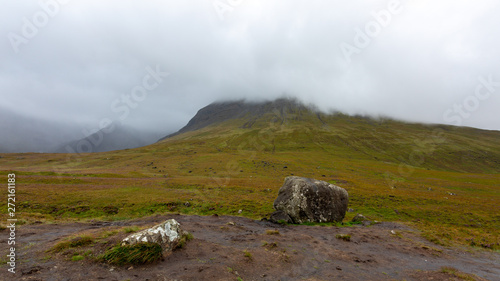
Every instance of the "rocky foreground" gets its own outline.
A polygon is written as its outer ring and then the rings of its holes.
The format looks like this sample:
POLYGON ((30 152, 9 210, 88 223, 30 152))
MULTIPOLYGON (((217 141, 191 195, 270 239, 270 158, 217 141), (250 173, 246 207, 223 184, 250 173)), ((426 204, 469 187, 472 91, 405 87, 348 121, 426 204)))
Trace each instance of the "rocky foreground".
MULTIPOLYGON (((469 249, 448 249, 433 244, 420 238, 417 232, 403 225, 386 222, 365 226, 336 227, 295 225, 280 225, 265 221, 257 221, 241 217, 217 216, 203 217, 197 216, 170 215, 151 217, 129 221, 24 225, 19 228, 18 262, 15 275, 8 272, 5 264, 0 270, 0 280, 199 280, 461 280, 468 277, 478 280, 496 280, 500 274, 500 254, 493 252, 477 251, 469 249), (95 261, 92 256, 98 254, 99 250, 119 241, 128 235, 121 230, 125 227, 149 227, 172 218, 176 220, 195 237, 183 247, 175 251, 164 259, 153 264, 134 266, 115 266, 95 261), (93 237, 101 237, 85 248, 72 250, 87 252, 85 259, 72 261, 73 252, 49 253, 45 251, 69 237, 74 237, 83 234, 93 237)), ((7 252, 6 230, 0 231, 2 252, 7 252)))

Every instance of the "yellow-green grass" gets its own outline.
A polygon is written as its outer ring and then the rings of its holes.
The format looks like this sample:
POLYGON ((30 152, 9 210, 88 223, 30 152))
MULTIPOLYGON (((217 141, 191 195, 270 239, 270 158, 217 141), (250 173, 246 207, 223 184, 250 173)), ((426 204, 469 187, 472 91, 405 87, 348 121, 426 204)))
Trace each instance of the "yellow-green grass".
POLYGON ((473 281, 478 280, 478 276, 471 274, 461 272, 456 269, 452 267, 441 267, 440 272, 456 278, 459 278, 455 280, 460 280, 473 281))
POLYGON ((162 249, 160 245, 156 243, 149 243, 140 243, 133 245, 118 245, 106 251, 105 253, 98 257, 100 261, 115 265, 137 265, 155 262, 162 258, 162 249))
MULTIPOLYGON (((176 136, 148 147, 112 152, 88 154, 2 154, 0 160, 0 177, 6 179, 8 173, 16 172, 16 216, 28 222, 35 221, 106 219, 115 220, 140 217, 158 213, 166 213, 239 215, 257 219, 267 216, 273 211, 273 202, 286 176, 294 175, 321 179, 346 188, 349 193, 349 207, 356 211, 346 214, 345 222, 359 212, 372 220, 405 222, 422 231, 423 236, 436 243, 446 245, 461 244, 499 249, 500 213, 500 147, 497 133, 464 128, 407 124, 390 120, 380 121, 343 116, 323 117, 328 126, 315 123, 308 114, 301 120, 284 124, 260 120, 251 128, 243 130, 237 120, 176 136)), ((7 216, 6 199, 0 202, 0 213, 3 219, 7 216)))
MULTIPOLYGON (((292 174, 317 178, 332 182, 347 189, 350 195, 349 206, 357 211, 347 214, 346 221, 356 213, 362 213, 372 219, 407 222, 424 231, 424 235, 437 243, 446 244, 451 242, 498 247, 492 244, 499 243, 498 186, 495 182, 496 174, 476 174, 422 170, 416 170, 413 175, 397 182, 394 188, 387 183, 385 172, 398 173, 394 165, 376 163, 367 172, 368 161, 353 161, 329 164, 325 161, 322 166, 306 169, 308 163, 286 160, 287 169, 275 164, 276 169, 248 163, 245 159, 241 159, 241 172, 224 171, 224 166, 211 158, 206 165, 218 170, 220 175, 204 173, 204 168, 199 164, 196 172, 184 174, 183 169, 169 170, 166 178, 152 174, 144 178, 112 177, 88 177, 87 174, 66 176, 39 175, 35 172, 25 174, 17 170, 17 203, 18 217, 28 219, 41 213, 47 220, 81 219, 121 219, 138 217, 159 213, 174 212, 206 215, 215 214, 238 215, 238 210, 243 210, 241 215, 257 219, 268 215, 273 211, 272 204, 285 177, 292 174)), ((255 161, 279 163, 281 157, 262 154, 255 161)), ((109 170, 117 175, 129 175, 128 170, 109 170)), ((30 171, 34 168, 22 168, 30 171)))

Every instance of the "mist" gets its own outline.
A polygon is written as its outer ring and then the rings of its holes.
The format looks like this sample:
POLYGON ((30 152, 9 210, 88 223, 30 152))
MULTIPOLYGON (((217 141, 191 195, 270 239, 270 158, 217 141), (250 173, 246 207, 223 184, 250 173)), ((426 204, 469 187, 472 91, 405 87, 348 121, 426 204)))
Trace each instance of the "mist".
POLYGON ((65 1, 50 0, 37 2, 2 1, 0 34, 4 36, 0 48, 1 59, 0 70, 2 144, 7 133, 14 141, 33 137, 33 130, 17 130, 19 126, 45 121, 33 127, 61 127, 68 135, 54 139, 57 129, 47 129, 49 142, 82 138, 101 129, 110 122, 116 122, 143 132, 166 135, 179 129, 201 108, 214 101, 244 99, 255 101, 290 96, 314 105, 324 111, 336 110, 347 113, 390 117, 407 121, 446 124, 500 130, 499 114, 500 102, 500 16, 500 3, 496 1, 298 1, 227 1, 65 1))

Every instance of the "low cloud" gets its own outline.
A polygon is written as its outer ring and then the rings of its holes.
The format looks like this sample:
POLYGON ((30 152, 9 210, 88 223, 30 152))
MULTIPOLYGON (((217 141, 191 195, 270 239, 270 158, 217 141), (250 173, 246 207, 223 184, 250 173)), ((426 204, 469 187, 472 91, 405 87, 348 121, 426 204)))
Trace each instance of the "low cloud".
MULTIPOLYGON (((3 21, 0 32, 5 38, 0 45, 1 58, 0 71, 1 106, 22 116, 75 124, 75 131, 96 129, 102 120, 108 118, 144 130, 169 133, 182 127, 202 107, 216 100, 245 98, 252 100, 277 98, 285 95, 294 96, 307 103, 312 103, 324 110, 338 110, 353 114, 382 115, 412 121, 460 125, 499 130, 500 86, 499 57, 500 41, 500 3, 496 1, 313 1, 210 1, 73 1, 43 0, 29 3, 8 1, 0 12, 3 21), (112 108, 113 102, 133 93, 135 87, 142 85, 148 67, 171 73, 132 108, 126 118, 112 108), (486 99, 473 98, 482 78, 494 81, 486 99)), ((16 122, 6 116, 1 122, 16 122)))

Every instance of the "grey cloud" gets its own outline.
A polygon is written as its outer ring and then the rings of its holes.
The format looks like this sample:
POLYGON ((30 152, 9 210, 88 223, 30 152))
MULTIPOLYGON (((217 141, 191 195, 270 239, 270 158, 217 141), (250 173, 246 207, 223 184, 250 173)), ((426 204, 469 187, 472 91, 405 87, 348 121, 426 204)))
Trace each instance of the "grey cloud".
MULTIPOLYGON (((2 1, 0 34, 5 38, 0 44, 1 63, 0 72, 1 106, 24 116, 77 124, 78 128, 96 128, 103 118, 118 120, 120 115, 112 110, 112 102, 124 95, 130 95, 133 88, 141 84, 148 67, 158 66, 171 74, 129 113, 123 123, 149 131, 169 133, 182 127, 198 109, 215 100, 228 99, 271 99, 288 94, 326 110, 334 109, 353 114, 385 115, 406 120, 436 123, 455 123, 442 114, 473 95, 479 78, 493 75, 495 81, 500 81, 500 57, 497 52, 500 47, 500 4, 496 1, 401 1, 402 11, 391 16, 391 20, 366 47, 351 56, 351 63, 347 62, 340 46, 343 42, 353 45, 357 27, 362 31, 373 18, 372 12, 387 9, 389 1, 245 1, 224 14, 224 20, 219 19, 211 1, 72 1, 60 6, 58 11, 26 44, 19 44, 19 53, 15 53, 9 41, 11 32, 21 35, 25 17, 31 21, 36 13, 43 10, 37 2, 2 1)), ((499 130, 500 86, 487 100, 482 100, 475 110, 460 120, 462 125, 499 130)), ((59 3, 46 0, 42 3, 59 3)), ((12 122, 5 118, 0 122, 12 122)))

